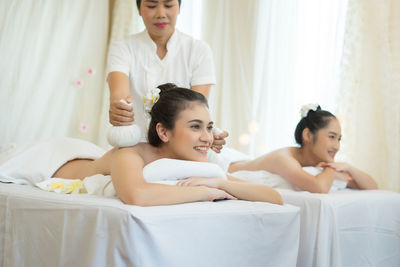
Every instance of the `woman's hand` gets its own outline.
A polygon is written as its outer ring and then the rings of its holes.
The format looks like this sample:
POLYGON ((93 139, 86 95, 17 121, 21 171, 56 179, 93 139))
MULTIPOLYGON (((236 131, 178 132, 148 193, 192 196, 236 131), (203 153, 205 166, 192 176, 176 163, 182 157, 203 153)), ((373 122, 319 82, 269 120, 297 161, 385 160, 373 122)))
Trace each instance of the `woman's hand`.
POLYGON ((217 153, 220 153, 223 147, 226 143, 225 138, 229 136, 228 132, 224 131, 220 132, 222 133, 218 133, 214 132, 213 134, 214 140, 213 138, 213 143, 211 147, 212 150, 217 153))
POLYGON ((238 199, 225 191, 218 188, 222 185, 221 184, 226 180, 219 178, 206 178, 190 177, 190 178, 177 182, 177 186, 202 186, 208 189, 207 191, 208 195, 206 196, 209 201, 219 200, 226 199, 231 199, 235 200, 238 199))
POLYGON ((125 104, 118 99, 112 100, 111 100, 109 112, 109 120, 112 125, 117 126, 127 126, 132 125, 134 121, 134 117, 133 108, 131 105, 127 105, 132 103, 132 97, 128 96, 125 100, 129 104, 125 104))
POLYGON ((349 177, 350 175, 350 180, 348 180, 348 187, 362 189, 378 189, 378 187, 376 183, 372 177, 366 173, 345 162, 334 162, 332 163, 328 163, 329 167, 333 168, 337 173, 338 174, 346 173, 349 177))
POLYGON ((330 163, 322 163, 325 164, 321 167, 328 167, 332 168, 338 172, 350 172, 351 167, 352 166, 347 163, 343 162, 334 162, 330 163))
POLYGON ((347 172, 343 171, 344 172, 336 172, 335 175, 335 179, 347 182, 347 183, 353 180, 352 176, 347 172))
POLYGON ((191 177, 184 180, 179 181, 177 184, 177 186, 204 186, 212 188, 220 188, 222 183, 224 180, 220 178, 205 178, 191 177))
POLYGON ((236 200, 238 199, 225 191, 219 189, 207 187, 205 187, 207 190, 208 195, 206 200, 211 201, 227 199, 232 200, 236 200))
POLYGON ((322 162, 317 166, 325 168, 327 167, 331 168, 336 171, 335 175, 335 179, 336 179, 347 182, 347 183, 354 180, 353 179, 350 173, 350 168, 352 167, 348 164, 343 162, 336 162, 328 163, 322 162))

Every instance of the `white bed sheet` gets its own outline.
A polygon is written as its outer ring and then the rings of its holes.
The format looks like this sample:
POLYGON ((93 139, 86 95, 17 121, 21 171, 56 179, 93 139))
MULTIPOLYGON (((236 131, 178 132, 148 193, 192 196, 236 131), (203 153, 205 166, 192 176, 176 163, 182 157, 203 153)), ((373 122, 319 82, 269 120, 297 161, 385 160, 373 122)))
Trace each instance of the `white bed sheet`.
POLYGON ((382 190, 352 190, 348 189, 327 194, 315 194, 307 192, 296 192, 288 190, 279 190, 285 202, 301 208, 301 228, 299 253, 297 266, 352 267, 368 266, 381 267, 400 267, 400 194, 382 190))
POLYGON ((299 208, 289 205, 280 206, 267 203, 240 201, 199 202, 168 206, 144 207, 125 205, 119 200, 92 195, 67 195, 48 192, 27 185, 5 184, 0 182, 0 265, 5 267, 16 266, 97 266, 175 266, 219 266, 277 266, 287 267, 296 265, 298 250, 300 221, 299 208))

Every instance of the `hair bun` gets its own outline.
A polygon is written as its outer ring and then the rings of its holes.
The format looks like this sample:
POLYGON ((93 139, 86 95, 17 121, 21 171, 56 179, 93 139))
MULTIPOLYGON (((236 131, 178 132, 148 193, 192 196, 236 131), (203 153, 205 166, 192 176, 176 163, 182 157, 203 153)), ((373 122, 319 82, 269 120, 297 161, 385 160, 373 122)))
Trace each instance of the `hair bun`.
POLYGON ((161 95, 167 91, 171 89, 179 88, 173 83, 167 83, 157 86, 158 89, 160 89, 160 95, 161 95))
POLYGON ((300 111, 301 117, 303 118, 307 117, 310 111, 316 112, 314 111, 322 110, 319 104, 309 104, 307 105, 303 105, 300 111))

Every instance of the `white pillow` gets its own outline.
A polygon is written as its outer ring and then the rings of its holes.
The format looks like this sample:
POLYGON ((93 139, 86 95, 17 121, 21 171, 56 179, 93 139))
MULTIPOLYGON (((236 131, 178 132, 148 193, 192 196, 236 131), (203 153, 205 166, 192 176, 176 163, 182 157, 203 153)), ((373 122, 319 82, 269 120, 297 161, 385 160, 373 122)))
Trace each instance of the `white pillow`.
POLYGON ((217 164, 209 162, 199 162, 164 158, 152 162, 147 165, 143 168, 143 175, 147 182, 152 182, 174 180, 174 181, 181 180, 191 177, 195 177, 212 178, 217 177, 222 178, 227 180, 226 175, 222 169, 217 164))

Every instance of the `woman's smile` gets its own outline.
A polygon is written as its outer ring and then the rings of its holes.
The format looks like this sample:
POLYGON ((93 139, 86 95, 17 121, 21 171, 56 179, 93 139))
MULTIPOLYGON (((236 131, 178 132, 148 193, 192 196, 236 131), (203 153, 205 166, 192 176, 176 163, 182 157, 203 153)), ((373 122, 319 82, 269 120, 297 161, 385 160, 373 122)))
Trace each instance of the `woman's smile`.
POLYGON ((330 156, 333 160, 336 154, 336 152, 334 151, 328 151, 329 156, 330 156))
POLYGON ((198 152, 202 154, 207 154, 209 149, 209 146, 195 146, 194 149, 198 152))
POLYGON ((154 25, 159 28, 164 28, 169 24, 164 22, 162 23, 155 23, 154 25))

